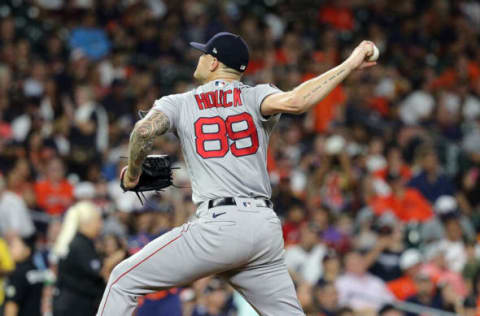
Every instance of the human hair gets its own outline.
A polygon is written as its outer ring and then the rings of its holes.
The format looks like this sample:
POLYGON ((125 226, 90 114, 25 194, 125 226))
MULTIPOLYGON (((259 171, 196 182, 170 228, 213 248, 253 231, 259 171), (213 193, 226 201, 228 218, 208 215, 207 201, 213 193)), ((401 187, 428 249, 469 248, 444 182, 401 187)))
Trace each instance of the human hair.
POLYGON ((53 256, 53 260, 59 259, 65 257, 68 253, 70 244, 77 232, 81 224, 89 222, 93 218, 97 215, 99 211, 96 205, 89 201, 82 201, 75 204, 68 209, 64 218, 61 229, 56 241, 52 250, 53 256))
POLYGON ((437 153, 434 146, 432 144, 428 143, 423 143, 416 148, 415 152, 415 156, 416 160, 420 160, 426 157, 427 155, 432 154, 436 155, 437 153))

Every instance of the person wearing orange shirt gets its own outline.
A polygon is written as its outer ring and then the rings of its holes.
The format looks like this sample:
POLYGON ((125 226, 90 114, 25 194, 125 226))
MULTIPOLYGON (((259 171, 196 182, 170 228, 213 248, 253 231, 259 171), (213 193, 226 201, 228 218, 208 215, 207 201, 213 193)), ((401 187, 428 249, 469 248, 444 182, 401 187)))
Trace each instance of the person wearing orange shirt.
POLYGON ((386 212, 390 211, 399 219, 405 222, 414 221, 424 222, 432 218, 433 214, 432 208, 428 201, 422 196, 420 192, 415 189, 406 187, 404 179, 400 175, 394 174, 389 174, 387 177, 387 181, 391 188, 391 193, 384 196, 377 196, 371 199, 370 204, 373 211, 376 215, 380 215, 386 212))
POLYGON ((400 258, 400 267, 404 273, 404 275, 400 277, 387 283, 387 286, 397 299, 403 301, 417 293, 417 291, 414 280, 415 275, 419 272, 421 267, 422 261, 422 257, 419 251, 413 248, 405 251, 400 258))
POLYGON ((67 208, 73 203, 73 187, 65 177, 65 172, 63 163, 60 158, 55 158, 48 162, 46 170, 46 176, 44 180, 37 181, 35 184, 35 190, 37 205, 50 215, 60 215, 64 213, 67 208))

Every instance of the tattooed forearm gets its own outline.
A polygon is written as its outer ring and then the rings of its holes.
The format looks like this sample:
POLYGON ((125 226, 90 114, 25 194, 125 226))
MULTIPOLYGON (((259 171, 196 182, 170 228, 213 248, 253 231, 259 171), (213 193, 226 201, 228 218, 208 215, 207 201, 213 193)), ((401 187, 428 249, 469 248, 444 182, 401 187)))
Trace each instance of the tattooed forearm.
POLYGON ((326 85, 345 72, 345 71, 344 67, 342 70, 342 68, 340 69, 327 78, 325 80, 321 81, 319 85, 313 88, 313 89, 303 96, 304 101, 305 101, 310 98, 310 97, 316 93, 326 85))
POLYGON ((137 179, 140 175, 141 171, 141 166, 145 158, 152 150, 155 137, 162 135, 169 129, 170 124, 166 115, 159 111, 152 110, 145 118, 136 123, 134 129, 130 135, 129 150, 128 175, 131 180, 137 179))

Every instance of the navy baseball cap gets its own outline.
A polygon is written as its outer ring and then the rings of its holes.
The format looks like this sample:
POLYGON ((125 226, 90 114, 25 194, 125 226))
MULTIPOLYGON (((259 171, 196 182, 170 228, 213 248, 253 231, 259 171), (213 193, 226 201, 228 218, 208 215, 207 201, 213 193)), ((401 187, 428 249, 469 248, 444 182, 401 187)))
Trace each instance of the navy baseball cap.
POLYGON ((205 44, 194 42, 190 42, 190 46, 215 57, 227 66, 238 71, 243 72, 246 70, 249 60, 249 54, 248 47, 245 41, 238 35, 227 32, 220 32, 215 35, 205 44))

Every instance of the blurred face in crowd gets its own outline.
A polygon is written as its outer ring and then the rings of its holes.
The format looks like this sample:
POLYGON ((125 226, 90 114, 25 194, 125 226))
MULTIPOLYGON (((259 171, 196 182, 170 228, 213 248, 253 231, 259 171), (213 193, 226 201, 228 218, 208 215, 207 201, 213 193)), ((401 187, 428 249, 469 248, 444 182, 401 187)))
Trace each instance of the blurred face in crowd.
POLYGON ((65 172, 63 164, 61 160, 57 158, 55 158, 48 163, 47 170, 47 176, 51 182, 57 182, 61 181, 64 177, 65 172))
POLYGON ((90 226, 91 235, 90 237, 94 238, 98 237, 101 233, 103 226, 103 220, 100 212, 95 212, 95 215, 93 216, 92 217, 88 224, 89 228, 90 226))
POLYGON ((91 92, 89 88, 85 86, 79 86, 75 91, 75 102, 77 106, 81 106, 86 104, 90 102, 91 100, 91 92))
POLYGON ((300 243, 304 249, 310 249, 315 246, 318 241, 317 234, 316 230, 310 225, 304 225, 301 230, 301 241, 300 243))
POLYGON ((226 300, 226 294, 224 290, 222 289, 218 289, 213 291, 207 296, 207 303, 209 310, 221 310, 226 300))
POLYGON ((413 278, 416 274, 417 275, 421 267, 421 264, 419 263, 410 267, 405 270, 405 274, 413 278))
POLYGON ((366 266, 364 258, 360 253, 356 252, 349 252, 345 257, 345 270, 349 273, 350 273, 354 274, 358 276, 362 276, 366 271, 366 266))
POLYGON ((332 257, 328 257, 323 261, 323 265, 324 275, 329 276, 338 276, 340 272, 341 266, 340 259, 336 256, 330 256, 332 257))
POLYGON ((422 160, 422 167, 425 171, 430 172, 436 172, 438 164, 438 158, 435 152, 434 151, 430 151, 426 153, 422 160))
POLYGON ((369 144, 369 151, 371 155, 381 155, 383 151, 384 145, 382 140, 378 138, 374 138, 369 144))
POLYGON ((390 180, 389 183, 390 186, 393 193, 396 194, 401 194, 403 191, 405 187, 405 180, 399 176, 395 178, 390 180))
POLYGON ((304 213, 301 207, 297 206, 294 206, 289 210, 288 215, 288 220, 294 223, 301 223, 304 219, 304 213))
POLYGON ((118 242, 117 238, 113 235, 106 235, 104 239, 104 250, 106 255, 108 256, 112 254, 120 248, 119 242, 118 242))
POLYGON ((136 223, 135 228, 137 232, 150 232, 152 225, 153 214, 150 212, 145 212, 138 214, 136 218, 136 223))
POLYGON ((396 147, 394 147, 389 150, 387 158, 388 162, 389 170, 397 173, 401 171, 400 170, 402 163, 402 157, 400 149, 396 147))
POLYGON ((317 299, 321 306, 326 309, 329 310, 333 310, 337 308, 338 300, 338 293, 333 283, 329 283, 317 289, 316 293, 317 299))
POLYGON ((445 251, 441 249, 442 250, 437 250, 437 252, 433 257, 431 260, 431 262, 441 269, 443 269, 447 267, 447 263, 445 255, 445 251))
POLYGON ((456 219, 449 219, 445 224, 446 237, 451 241, 460 241, 462 238, 462 229, 459 220, 455 218, 456 219))
POLYGON ((17 162, 14 169, 17 176, 22 177, 24 178, 29 176, 30 172, 30 167, 29 169, 28 161, 25 159, 21 159, 17 161, 17 162))
POLYGON ((351 235, 353 231, 353 225, 352 218, 346 214, 342 214, 338 219, 336 225, 337 229, 341 232, 347 235, 351 235))
POLYGON ((329 218, 328 213, 325 209, 321 208, 319 208, 314 211, 312 218, 312 220, 316 226, 320 231, 327 229, 329 224, 329 218))
POLYGON ((434 289, 434 285, 431 281, 429 277, 424 275, 417 275, 415 278, 415 284, 417 288, 417 292, 419 296, 428 297, 432 294, 434 289))

